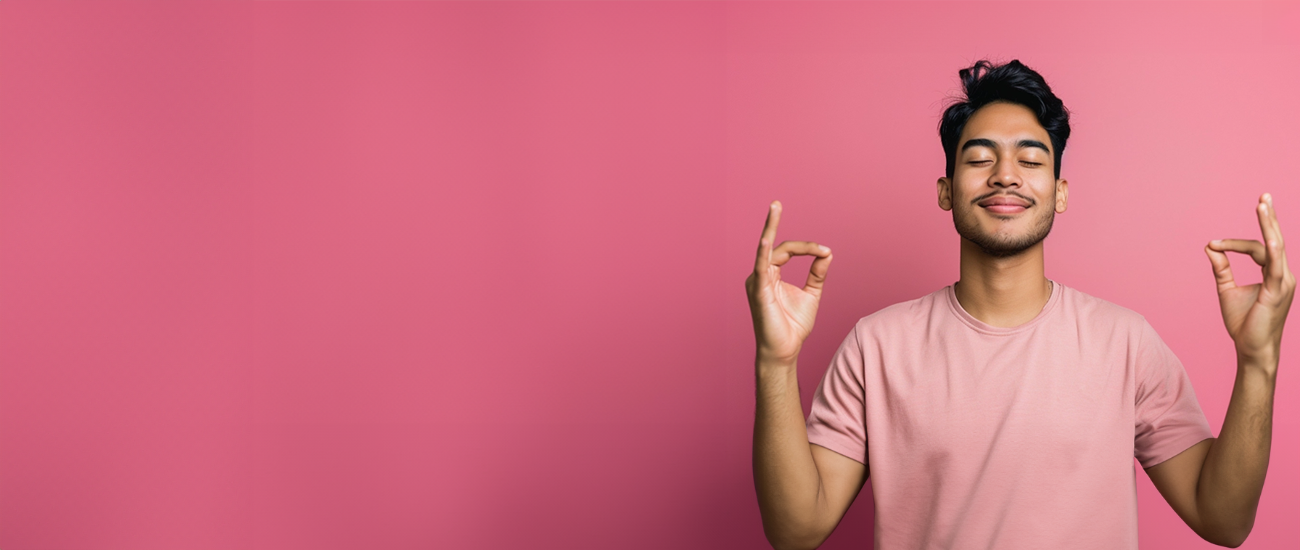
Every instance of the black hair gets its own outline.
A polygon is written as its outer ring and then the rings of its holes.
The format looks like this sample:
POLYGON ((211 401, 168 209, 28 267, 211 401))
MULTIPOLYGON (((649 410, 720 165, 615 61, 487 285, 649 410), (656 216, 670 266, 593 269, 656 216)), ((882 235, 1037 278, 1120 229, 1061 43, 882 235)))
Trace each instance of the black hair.
POLYGON ((989 103, 1006 102, 1022 105, 1034 112, 1040 125, 1048 132, 1053 150, 1055 178, 1060 179, 1062 153, 1070 133, 1069 114, 1063 103, 1051 90, 1041 75, 1016 60, 996 66, 986 60, 980 60, 970 67, 959 71, 965 97, 945 109, 939 127, 939 132, 946 157, 946 177, 953 177, 956 159, 958 141, 965 125, 974 112, 989 103))

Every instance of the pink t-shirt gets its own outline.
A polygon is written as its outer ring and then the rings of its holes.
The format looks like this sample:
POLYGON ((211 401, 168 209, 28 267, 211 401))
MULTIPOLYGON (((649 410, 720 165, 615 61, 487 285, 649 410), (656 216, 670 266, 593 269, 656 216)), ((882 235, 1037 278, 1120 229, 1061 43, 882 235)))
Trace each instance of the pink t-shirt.
POLYGON ((861 319, 839 347, 815 394, 806 428, 811 442, 868 465, 875 502, 875 549, 1137 549, 1138 535, 1134 456, 1144 469, 1168 459, 1212 435, 1182 364, 1140 314, 1054 282, 1050 298, 1036 318, 1015 328, 998 328, 977 320, 961 307, 951 285, 920 298, 887 307, 861 319))

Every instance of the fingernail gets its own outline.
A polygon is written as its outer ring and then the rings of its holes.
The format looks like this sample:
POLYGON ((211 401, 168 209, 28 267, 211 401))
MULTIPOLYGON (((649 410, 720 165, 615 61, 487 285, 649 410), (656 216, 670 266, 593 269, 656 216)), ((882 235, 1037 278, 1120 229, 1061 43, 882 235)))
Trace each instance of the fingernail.
POLYGON ((1221 240, 1214 240, 1210 242, 1215 245, 1219 245, 1221 244, 1221 240))
POLYGON ((1271 204, 1272 200, 1271 194, 1267 193, 1265 193, 1264 196, 1265 200, 1271 204))
POLYGON ((829 247, 823 245, 819 245, 820 250, 825 253, 831 252, 829 247))

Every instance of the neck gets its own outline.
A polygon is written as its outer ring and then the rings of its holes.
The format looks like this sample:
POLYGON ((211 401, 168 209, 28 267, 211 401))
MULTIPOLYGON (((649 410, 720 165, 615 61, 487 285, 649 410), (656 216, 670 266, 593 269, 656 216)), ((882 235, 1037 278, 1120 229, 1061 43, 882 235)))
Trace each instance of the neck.
POLYGON ((956 297, 963 309, 980 321, 995 327, 1015 327, 1034 319, 1043 309, 1051 295, 1052 288, 1044 273, 1043 242, 1038 243, 1014 257, 991 257, 969 240, 961 238, 960 279, 954 286, 956 297))

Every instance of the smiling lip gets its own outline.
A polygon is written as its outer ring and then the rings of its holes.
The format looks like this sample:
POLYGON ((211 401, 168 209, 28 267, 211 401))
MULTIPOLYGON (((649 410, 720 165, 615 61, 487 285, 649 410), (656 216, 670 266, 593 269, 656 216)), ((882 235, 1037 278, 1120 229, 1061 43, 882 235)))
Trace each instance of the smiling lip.
POLYGON ((984 206, 987 210, 998 213, 1016 213, 1023 212, 1027 208, 1024 206, 1009 204, 997 204, 991 205, 984 206))
POLYGON ((1023 199, 1013 196, 1003 195, 1001 196, 991 197, 978 202, 978 205, 996 213, 1009 214, 1022 212, 1029 207, 1029 202, 1023 199))

